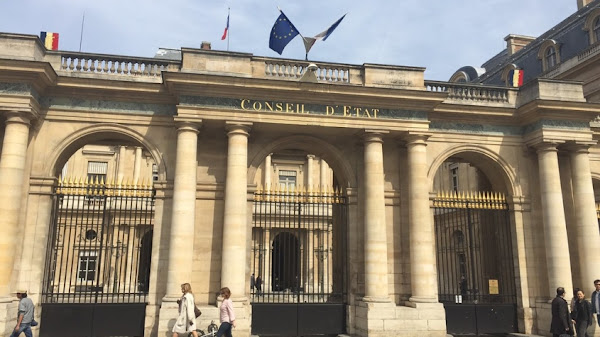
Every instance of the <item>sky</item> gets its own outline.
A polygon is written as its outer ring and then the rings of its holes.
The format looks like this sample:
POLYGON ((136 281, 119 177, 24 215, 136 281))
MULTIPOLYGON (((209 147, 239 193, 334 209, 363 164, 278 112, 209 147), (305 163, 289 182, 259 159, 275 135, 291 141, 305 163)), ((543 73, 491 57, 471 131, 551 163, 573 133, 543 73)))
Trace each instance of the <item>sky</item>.
POLYGON ((425 79, 447 81, 456 70, 465 65, 477 67, 506 47, 505 37, 509 34, 537 36, 550 29, 578 9, 575 0, 314 0, 119 0, 0 0, 0 32, 38 35, 42 31, 60 33, 59 50, 79 51, 83 20, 82 52, 145 57, 153 57, 159 48, 199 48, 202 41, 209 41, 215 50, 228 50, 234 52, 242 52, 260 56, 303 60, 306 55, 300 35, 291 41, 280 55, 268 48, 271 29, 281 9, 303 36, 313 36, 323 31, 347 12, 346 17, 326 41, 317 41, 308 55, 309 60, 316 61, 360 65, 367 63, 425 67, 425 79), (229 41, 221 39, 226 22, 229 7, 230 11, 229 41))

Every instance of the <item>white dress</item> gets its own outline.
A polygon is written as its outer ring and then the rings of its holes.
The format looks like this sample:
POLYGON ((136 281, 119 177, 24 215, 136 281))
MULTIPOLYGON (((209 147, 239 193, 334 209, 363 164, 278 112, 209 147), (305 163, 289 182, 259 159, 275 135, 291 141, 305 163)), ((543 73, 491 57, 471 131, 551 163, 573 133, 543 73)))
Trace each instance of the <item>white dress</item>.
POLYGON ((192 294, 186 293, 182 298, 179 307, 179 316, 178 316, 172 331, 176 333, 183 333, 190 332, 196 330, 196 326, 194 308, 194 298, 192 294))

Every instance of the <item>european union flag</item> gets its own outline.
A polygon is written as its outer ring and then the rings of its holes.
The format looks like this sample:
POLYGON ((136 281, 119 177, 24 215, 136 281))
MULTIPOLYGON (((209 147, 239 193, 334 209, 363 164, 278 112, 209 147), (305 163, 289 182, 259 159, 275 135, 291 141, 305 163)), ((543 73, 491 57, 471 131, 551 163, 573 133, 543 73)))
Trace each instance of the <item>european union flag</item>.
POLYGON ((295 27, 281 10, 281 13, 274 24, 271 32, 269 44, 270 49, 274 50, 281 55, 286 45, 295 37, 299 34, 298 30, 295 27))

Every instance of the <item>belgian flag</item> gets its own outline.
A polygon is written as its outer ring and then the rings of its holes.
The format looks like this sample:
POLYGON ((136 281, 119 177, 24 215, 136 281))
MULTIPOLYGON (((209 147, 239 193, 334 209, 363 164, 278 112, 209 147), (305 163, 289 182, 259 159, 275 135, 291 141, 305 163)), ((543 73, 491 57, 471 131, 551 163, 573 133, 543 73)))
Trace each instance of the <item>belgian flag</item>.
POLYGON ((59 35, 58 33, 46 32, 41 32, 40 34, 40 38, 45 47, 49 50, 58 50, 59 35))

